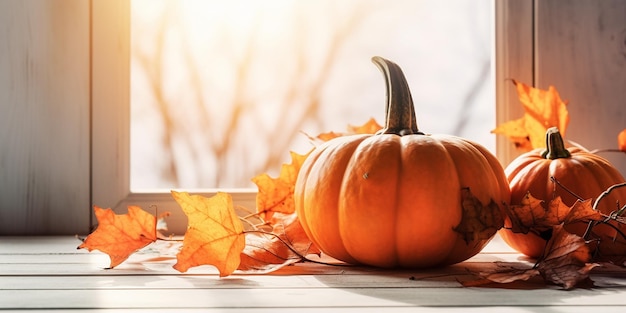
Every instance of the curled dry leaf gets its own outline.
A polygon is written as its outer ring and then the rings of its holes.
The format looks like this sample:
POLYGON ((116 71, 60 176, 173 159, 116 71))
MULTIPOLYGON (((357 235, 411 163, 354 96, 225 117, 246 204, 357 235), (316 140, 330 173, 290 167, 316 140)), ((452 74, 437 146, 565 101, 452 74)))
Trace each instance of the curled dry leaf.
POLYGON ((491 282, 502 283, 509 283, 517 281, 525 281, 530 279, 540 274, 539 270, 533 267, 523 266, 516 266, 512 264, 507 264, 502 262, 498 262, 496 268, 492 271, 487 271, 478 273, 478 277, 479 276, 491 282))
POLYGON ((231 197, 228 193, 218 192, 215 196, 208 198, 198 195, 189 195, 188 193, 172 191, 172 195, 189 219, 188 228, 185 234, 181 250, 177 256, 177 262, 173 267, 180 272, 186 272, 189 268, 201 265, 213 265, 219 270, 220 276, 227 276, 237 269, 240 263, 240 253, 244 250, 245 240, 242 224, 235 212, 231 197))
POLYGON ((545 255, 539 259, 533 267, 499 265, 492 271, 486 271, 477 273, 477 275, 492 282, 501 283, 508 283, 520 280, 527 280, 538 275, 542 276, 544 281, 562 286, 566 289, 571 289, 581 283, 590 281, 589 274, 592 269, 599 265, 594 263, 589 263, 591 257, 589 248, 585 241, 579 236, 567 232, 562 225, 556 225, 552 231, 552 236, 548 242, 546 249, 545 255))
POLYGON ((562 286, 566 289, 571 289, 581 282, 588 280, 591 269, 599 265, 594 263, 588 263, 591 258, 589 249, 582 237, 572 234, 565 230, 563 226, 558 225, 553 228, 552 236, 547 244, 545 256, 539 260, 536 267, 545 280, 562 286))
POLYGON ((241 262, 237 269, 245 273, 249 273, 261 274, 275 271, 285 266, 301 261, 303 259, 291 251, 287 245, 282 242, 272 233, 249 232, 245 234, 246 244, 243 251, 240 256, 241 262))
POLYGON ((109 255, 111 261, 109 268, 113 268, 125 261, 131 254, 157 240, 156 233, 157 221, 156 217, 136 206, 128 206, 128 214, 116 214, 109 208, 103 209, 94 205, 94 212, 98 222, 98 226, 95 231, 90 234, 78 248, 79 249, 85 248, 89 251, 98 250, 109 255))
POLYGON ((246 273, 268 273, 279 269, 287 265, 303 261, 307 254, 321 254, 320 250, 314 245, 306 235, 295 213, 289 214, 275 213, 269 224, 274 226, 272 233, 260 232, 250 232, 246 233, 246 245, 241 255, 241 263, 238 269, 246 273))
POLYGON ((503 227, 504 221, 502 214, 498 205, 492 201, 486 205, 482 204, 471 192, 468 188, 463 188, 462 193, 462 218, 459 224, 453 229, 463 236, 466 243, 468 243, 479 240, 486 240, 492 238, 499 229, 503 227))
POLYGON ((303 256, 311 254, 321 255, 321 250, 308 238, 296 213, 290 214, 276 214, 269 223, 274 226, 273 232, 278 235, 282 240, 288 244, 299 254, 303 256))
POLYGON ((266 173, 256 176, 251 180, 258 186, 258 193, 256 198, 257 210, 261 218, 268 220, 274 212, 278 212, 288 214, 295 212, 295 206, 293 197, 295 184, 299 171, 304 161, 310 152, 304 155, 291 152, 292 163, 288 164, 283 164, 278 178, 272 178, 266 173))
POLYGON ((513 142, 518 149, 525 151, 529 151, 536 148, 545 148, 545 134, 547 129, 551 127, 558 127, 560 131, 564 134, 569 122, 569 115, 566 107, 567 102, 561 100, 560 96, 555 87, 549 86, 548 90, 544 90, 531 87, 523 83, 512 80, 516 87, 519 99, 523 106, 525 112, 522 118, 501 124, 491 131, 492 133, 505 135, 513 142))

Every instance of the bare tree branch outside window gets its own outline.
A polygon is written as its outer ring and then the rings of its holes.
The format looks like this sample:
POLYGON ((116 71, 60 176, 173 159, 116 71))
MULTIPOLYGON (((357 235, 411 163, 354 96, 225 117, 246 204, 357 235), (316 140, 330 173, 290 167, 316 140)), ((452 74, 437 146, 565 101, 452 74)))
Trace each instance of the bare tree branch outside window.
POLYGON ((395 61, 403 67, 413 91, 420 127, 431 133, 450 133, 468 137, 493 149, 493 140, 489 132, 495 122, 490 91, 490 1, 344 0, 340 1, 318 0, 215 1, 207 0, 133 0, 132 47, 132 129, 131 182, 134 188, 231 188, 252 187, 251 177, 264 172, 277 173, 281 164, 289 161, 289 150, 304 153, 313 147, 302 132, 314 135, 329 130, 343 131, 348 124, 361 124, 371 117, 383 123, 385 90, 379 72, 370 62, 371 56, 380 55, 395 61))

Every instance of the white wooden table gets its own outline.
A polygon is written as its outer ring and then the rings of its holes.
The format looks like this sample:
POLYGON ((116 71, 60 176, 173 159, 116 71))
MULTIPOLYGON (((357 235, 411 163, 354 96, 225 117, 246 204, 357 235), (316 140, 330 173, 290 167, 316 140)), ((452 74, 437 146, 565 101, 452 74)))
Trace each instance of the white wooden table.
POLYGON ((591 288, 566 291, 557 286, 546 286, 537 280, 500 286, 493 284, 476 287, 464 287, 458 282, 475 279, 467 270, 493 267, 496 261, 525 262, 524 258, 496 240, 480 254, 465 262, 450 267, 428 270, 387 270, 359 267, 340 267, 307 263, 295 264, 272 274, 258 275, 234 275, 221 279, 211 266, 202 266, 182 274, 171 268, 175 261, 164 243, 138 253, 114 270, 103 270, 109 263, 108 256, 98 252, 89 253, 76 249, 80 242, 74 237, 0 237, 0 310, 40 312, 54 310, 84 312, 97 309, 101 312, 187 312, 191 311, 216 312, 295 312, 378 312, 427 312, 443 310, 447 312, 626 312, 626 272, 600 271, 591 275, 597 286, 591 288))

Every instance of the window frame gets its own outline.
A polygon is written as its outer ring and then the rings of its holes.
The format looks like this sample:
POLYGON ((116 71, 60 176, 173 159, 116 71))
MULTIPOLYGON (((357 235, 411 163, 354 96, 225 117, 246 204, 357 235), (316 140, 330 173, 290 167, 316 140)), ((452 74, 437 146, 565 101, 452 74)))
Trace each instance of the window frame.
MULTIPOLYGON (((91 150, 90 178, 91 204, 103 207, 110 207, 119 212, 125 211, 128 205, 137 205, 153 212, 169 211, 171 214, 168 220, 169 231, 176 234, 183 234, 187 226, 187 219, 168 192, 159 191, 147 192, 132 192, 130 186, 130 0, 92 0, 91 15, 91 150)), ((508 104, 517 102, 517 95, 509 79, 514 77, 522 81, 533 82, 533 30, 533 0, 509 0, 499 1, 493 0, 492 5, 492 17, 494 21, 492 74, 495 80, 496 123, 500 123, 522 114, 520 106, 508 104)), ((518 154, 503 136, 496 136, 496 154, 503 165, 507 164, 518 154)), ((256 191, 234 190, 221 190, 231 194, 235 203, 250 208, 255 208, 256 191)), ((210 196, 215 194, 218 190, 184 190, 189 192, 210 196)), ((95 226, 96 222, 92 215, 91 227, 95 226)))

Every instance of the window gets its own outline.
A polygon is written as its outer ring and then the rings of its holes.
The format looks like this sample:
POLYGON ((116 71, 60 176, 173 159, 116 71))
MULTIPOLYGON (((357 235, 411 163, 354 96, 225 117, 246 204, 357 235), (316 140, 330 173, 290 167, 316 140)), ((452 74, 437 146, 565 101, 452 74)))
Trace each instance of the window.
POLYGON ((373 55, 381 55, 399 63, 407 76, 417 108, 418 123, 425 132, 453 134, 476 140, 495 153, 495 136, 489 133, 495 124, 495 119, 491 65, 492 17, 490 0, 468 1, 395 0, 386 2, 366 0, 325 1, 309 0, 301 1, 267 0, 207 1, 131 0, 131 190, 162 188, 253 188, 250 178, 264 172, 276 173, 282 163, 289 161, 289 149, 303 154, 313 147, 304 133, 313 135, 327 131, 343 131, 348 124, 358 125, 373 117, 380 123, 384 122, 385 87, 382 77, 370 60, 373 55))
MULTIPOLYGON (((155 205, 161 210, 168 210, 173 213, 169 220, 170 230, 176 233, 183 233, 186 226, 186 219, 167 192, 131 192, 130 183, 130 65, 130 6, 127 0, 116 1, 94 1, 92 9, 93 14, 92 37, 92 138, 92 203, 121 210, 130 204, 139 205, 145 208, 155 205)), ((514 90, 502 83, 508 77, 529 78, 531 49, 530 21, 531 15, 529 1, 498 1, 494 4, 490 0, 491 14, 495 14, 496 28, 496 52, 498 56, 495 69, 497 103, 496 120, 503 121, 519 114, 503 104, 515 98, 514 90)), ((381 118, 380 108, 384 93, 380 75, 369 61, 369 54, 366 60, 355 61, 357 67, 364 69, 376 82, 374 88, 379 90, 378 100, 373 102, 375 112, 366 115, 381 118)), ((245 206, 254 207, 254 192, 234 192, 235 201, 245 206)), ((498 155, 505 164, 514 153, 508 144, 498 145, 498 155)), ((419 89, 416 85, 419 76, 405 69, 408 78, 412 83, 412 89, 416 102, 420 104, 419 89)), ((429 119, 420 111, 420 126, 431 132, 450 132, 429 124, 429 119)), ((346 122, 357 123, 363 120, 359 117, 356 121, 343 121, 340 125, 324 126, 323 130, 330 129, 342 130, 346 122)), ((208 196, 211 191, 203 190, 208 196)), ((389 59, 394 59, 394 55, 389 55, 389 59)), ((188 191, 198 191, 190 187, 188 191)), ((337 89, 341 82, 334 85, 337 89)), ((228 189, 220 189, 226 191, 233 191, 228 189)), ((495 138, 499 142, 503 139, 495 138)))

